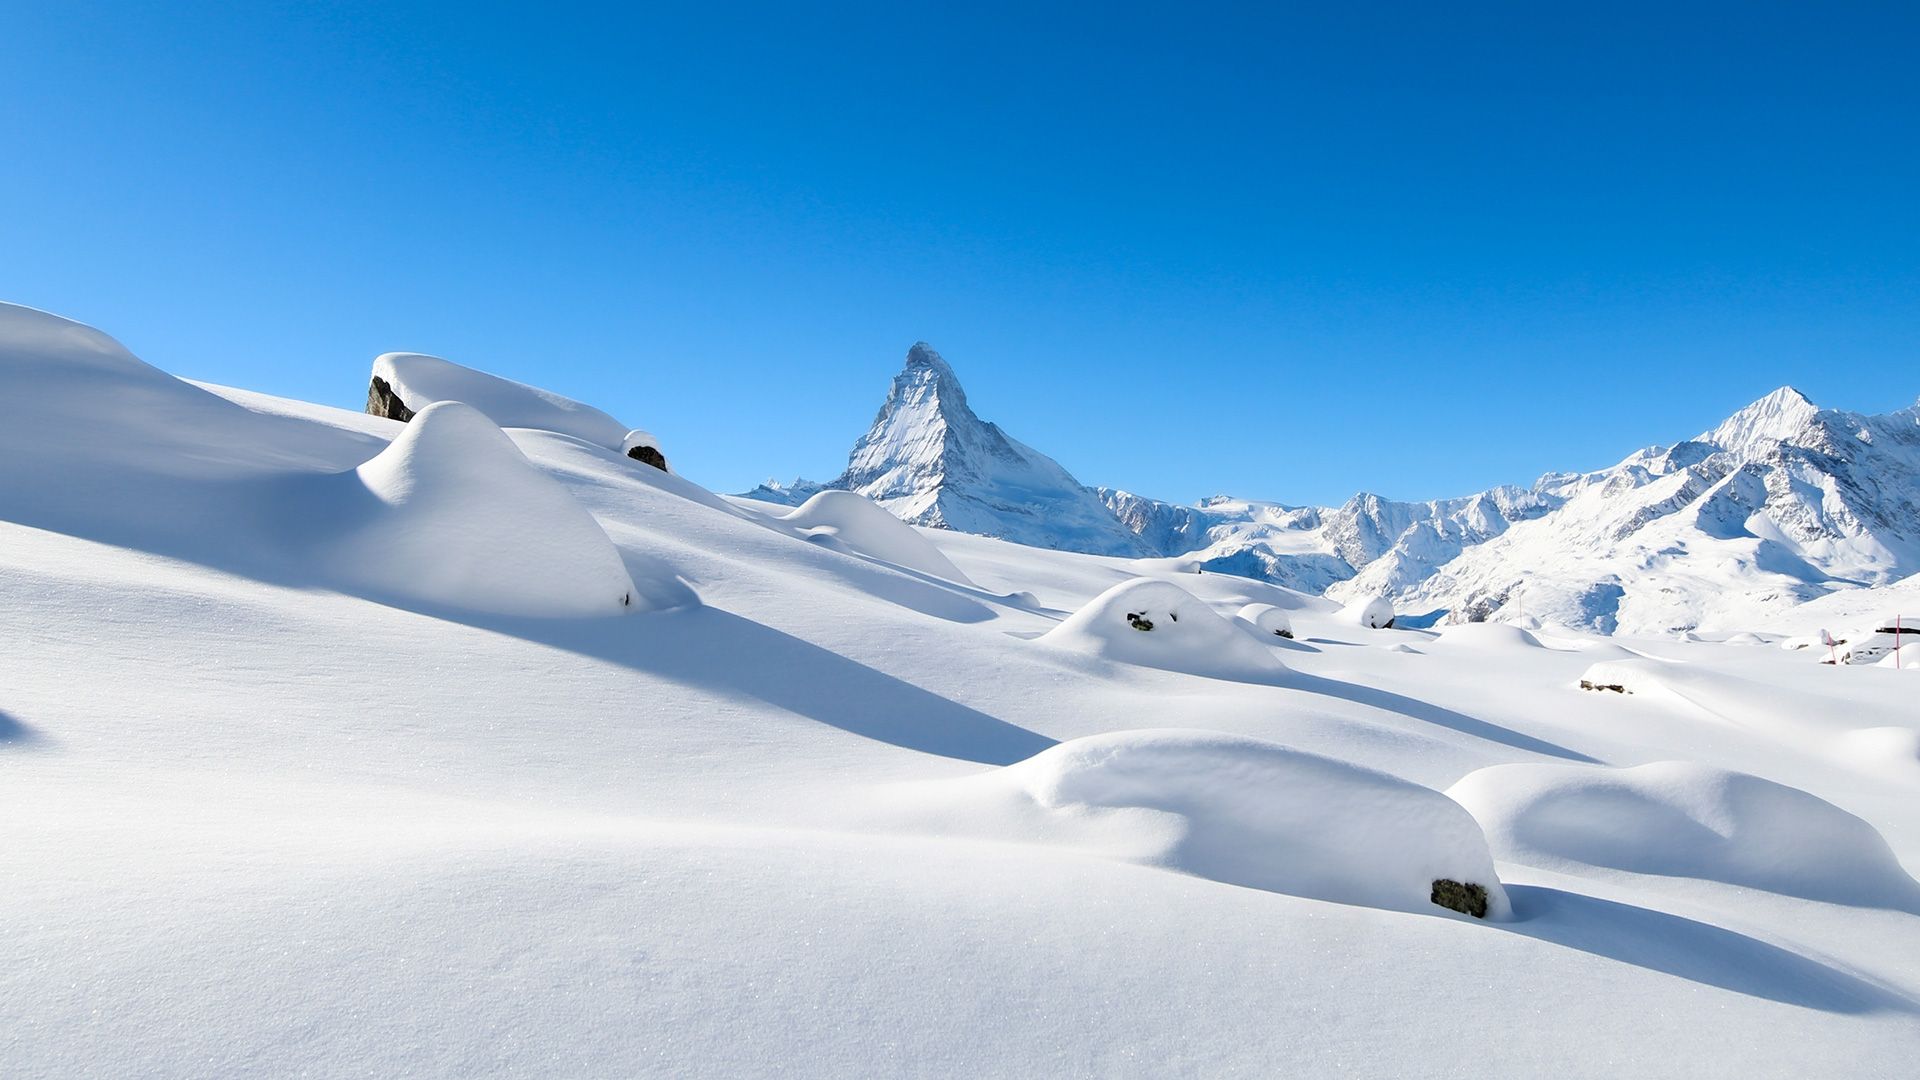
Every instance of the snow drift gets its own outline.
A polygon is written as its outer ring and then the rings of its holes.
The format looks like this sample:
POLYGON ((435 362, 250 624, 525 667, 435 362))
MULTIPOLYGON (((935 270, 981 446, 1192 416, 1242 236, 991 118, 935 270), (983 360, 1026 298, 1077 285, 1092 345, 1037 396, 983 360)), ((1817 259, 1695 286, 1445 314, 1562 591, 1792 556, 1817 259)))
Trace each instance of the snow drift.
POLYGON ((1170 582, 1136 577, 1106 590, 1038 640, 1050 645, 1096 655, 1118 662, 1227 679, 1264 681, 1279 677, 1286 669, 1270 650, 1253 640, 1241 627, 1225 619, 1204 602, 1170 582))
POLYGON ((1437 880, 1483 887, 1488 918, 1505 918, 1511 909, 1480 828, 1464 809, 1439 792, 1374 770, 1249 737, 1194 730, 1159 729, 1108 733, 1070 740, 993 773, 952 783, 966 794, 962 806, 1006 810, 1008 802, 1042 813, 1041 834, 1203 877, 1275 892, 1410 912, 1435 913, 1433 894, 1437 880))
POLYGON ((1446 792, 1477 819, 1502 859, 1575 871, 1584 865, 1675 877, 1696 877, 1811 899, 1859 905, 1913 909, 1920 901, 1920 885, 1907 875, 1882 835, 1871 824, 1805 791, 1754 776, 1698 764, 1669 761, 1622 769, 1597 766, 1523 763, 1492 766, 1469 774, 1446 792))
POLYGON ((316 559, 330 576, 369 591, 464 610, 523 616, 602 615, 656 605, 637 593, 619 553, 595 519, 560 484, 535 468, 496 425, 476 409, 454 401, 425 407, 387 449, 349 473, 326 478, 336 497, 324 501, 328 515, 312 538, 316 559))
POLYGON ((1293 636, 1290 618, 1285 611, 1272 604, 1255 602, 1245 605, 1235 615, 1234 619, 1258 638, 1265 640, 1275 637, 1289 638, 1293 636))
POLYGON ((796 509, 778 518, 813 540, 961 584, 973 584, 943 553, 906 523, 862 495, 850 491, 828 490, 818 492, 796 509))
POLYGON ((1338 617, 1343 621, 1363 628, 1374 629, 1390 628, 1393 624, 1395 613, 1391 604, 1382 597, 1371 597, 1355 601, 1341 610, 1338 617))
POLYGON ((549 391, 472 369, 434 356, 411 353, 387 353, 374 360, 372 378, 385 382, 408 410, 417 415, 436 402, 461 402, 479 411, 499 427, 539 429, 564 434, 625 454, 630 434, 647 435, 633 430, 600 410, 549 391))
POLYGON ((1498 623, 1466 623, 1448 626, 1432 644, 1444 650, 1491 650, 1542 649, 1547 647, 1539 638, 1527 630, 1514 625, 1498 623))

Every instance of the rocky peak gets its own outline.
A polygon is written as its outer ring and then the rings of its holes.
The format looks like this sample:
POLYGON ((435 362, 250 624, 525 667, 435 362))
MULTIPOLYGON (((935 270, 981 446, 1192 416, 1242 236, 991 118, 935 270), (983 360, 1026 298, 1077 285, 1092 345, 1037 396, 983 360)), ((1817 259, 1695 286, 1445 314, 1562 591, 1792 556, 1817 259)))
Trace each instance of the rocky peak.
POLYGON ((1738 411, 1712 431, 1699 436, 1695 441, 1710 444, 1743 457, 1764 449, 1770 443, 1794 441, 1823 411, 1797 389, 1783 386, 1738 411))

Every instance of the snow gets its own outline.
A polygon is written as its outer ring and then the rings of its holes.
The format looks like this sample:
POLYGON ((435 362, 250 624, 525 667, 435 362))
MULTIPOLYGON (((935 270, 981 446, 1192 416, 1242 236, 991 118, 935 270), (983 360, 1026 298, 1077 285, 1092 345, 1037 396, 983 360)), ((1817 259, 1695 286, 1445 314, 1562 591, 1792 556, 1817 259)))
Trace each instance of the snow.
POLYGON ((427 405, 386 449, 353 471, 289 493, 298 503, 287 516, 299 522, 296 540, 308 544, 307 557, 330 578, 377 596, 506 615, 550 617, 610 615, 641 608, 674 606, 681 598, 662 600, 637 591, 616 548, 592 516, 559 483, 534 467, 497 426, 478 410, 453 400, 427 405))
MULTIPOLYGON (((7 1076, 403 1075, 1230 1076, 1300 1075, 1906 1076, 1920 1033, 1920 942, 1907 880, 1920 865, 1920 724, 1913 671, 1819 664, 1828 650, 1752 648, 1734 637, 1869 632, 1884 611, 1920 609, 1920 585, 1844 586, 1806 604, 1727 605, 1740 622, 1637 633, 1629 595, 1616 638, 1552 617, 1522 637, 1514 623, 1370 631, 1326 598, 1205 568, 1202 558, 1084 554, 902 524, 963 581, 858 538, 861 518, 810 526, 623 457, 627 427, 600 441, 443 404, 410 423, 173 378, 92 329, 28 308, 0 306, 0 975, 7 1076), (1430 904, 1431 877, 1495 873, 1508 917, 1479 921, 1430 904), (1299 639, 1251 633, 1249 604, 1282 610, 1299 639), (1580 692, 1600 663, 1635 693, 1580 692), (449 585, 441 561, 474 571, 449 585)), ((1257 515, 1304 558, 1331 526, 1281 529, 1320 511, 1209 501, 1210 513, 1257 515)), ((1865 505, 1804 457, 1788 470, 1844 505, 1865 505)), ((1748 578, 1736 567, 1680 581, 1700 596, 1748 578)), ((1552 616, 1551 589, 1531 586, 1505 603, 1552 616)), ((1417 517, 1451 544, 1473 513, 1417 517)), ((1890 514, 1906 491, 1894 469, 1879 476, 1890 514)), ((1539 522, 1508 500, 1508 536, 1539 522)), ((1888 423, 1872 429, 1882 452, 1906 445, 1888 423)), ((342 366, 340 394, 357 394, 366 372, 342 366)), ((1807 445, 1846 426, 1822 411, 1807 445)))
POLYGON ((810 539, 835 546, 885 562, 961 584, 972 584, 952 562, 915 530, 863 496, 849 491, 821 491, 779 519, 803 532, 810 539))
MULTIPOLYGON (((406 406, 416 413, 437 402, 460 401, 480 411, 500 427, 537 429, 568 435, 624 453, 633 434, 651 440, 647 432, 633 431, 598 409, 545 390, 466 367, 438 357, 413 353, 387 353, 374 360, 372 376, 386 380, 406 406)), ((657 441, 645 443, 658 449, 657 441)))
POLYGON ((1446 627, 1433 644, 1442 651, 1536 649, 1546 647, 1539 637, 1530 631, 1514 625, 1491 623, 1471 623, 1446 627))
POLYGON ((1506 919, 1511 911, 1479 827, 1461 807, 1431 789, 1380 772, 1258 739, 1204 731, 1161 729, 1111 733, 1070 740, 994 773, 945 784, 931 799, 978 829, 983 822, 1004 822, 999 832, 1112 855, 1247 887, 1344 903, 1426 914, 1452 914, 1430 900, 1435 879, 1477 884, 1488 890, 1487 918, 1506 919))
POLYGON ((1395 615, 1392 605, 1383 597, 1367 597, 1355 601, 1341 610, 1340 617, 1343 621, 1368 629, 1379 629, 1387 627, 1393 622, 1395 615))
POLYGON ((1651 874, 1705 879, 1828 902, 1893 908, 1920 913, 1920 885, 1907 875, 1882 835, 1867 822, 1812 794, 1755 776, 1687 762, 1658 762, 1625 769, 1573 765, 1519 764, 1496 766, 1470 774, 1446 792, 1477 818, 1502 860, 1573 870, 1594 866, 1651 874))
POLYGON ((1095 655, 1113 661, 1225 679, 1273 680, 1286 670, 1271 649, 1253 640, 1241 629, 1183 588, 1166 581, 1139 578, 1122 582, 1095 597, 1040 639, 1049 645, 1095 655))
POLYGON ((1264 643, 1270 643, 1269 639, 1276 636, 1284 638, 1293 636, 1291 621, 1284 610, 1271 603, 1256 603, 1245 604, 1233 617, 1264 643))

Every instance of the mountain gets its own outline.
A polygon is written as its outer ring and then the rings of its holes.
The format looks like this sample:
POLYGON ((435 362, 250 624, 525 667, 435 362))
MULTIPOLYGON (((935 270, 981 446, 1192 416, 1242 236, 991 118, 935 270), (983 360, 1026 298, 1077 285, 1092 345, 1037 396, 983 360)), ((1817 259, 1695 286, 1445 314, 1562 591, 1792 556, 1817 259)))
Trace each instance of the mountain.
POLYGON ((1465 622, 1533 615, 1574 627, 1601 631, 1666 632, 1752 619, 1842 589, 1883 585, 1920 570, 1920 406, 1879 416, 1820 409, 1796 390, 1782 387, 1693 439, 1639 451, 1613 467, 1588 473, 1552 473, 1528 487, 1501 487, 1463 498, 1409 504, 1362 493, 1337 509, 1292 508, 1215 497, 1195 507, 1175 506, 1116 491, 1102 491, 1108 507, 1144 539, 1206 568, 1254 576, 1348 600, 1378 594, 1401 609, 1465 622))
POLYGON ((796 505, 821 488, 858 490, 909 522, 1000 537, 1032 546, 1112 555, 1175 558, 1182 567, 1256 578, 1341 600, 1385 596, 1406 616, 1466 622, 1534 615, 1583 630, 1665 632, 1751 619, 1840 590, 1887 584, 1920 570, 1920 405, 1879 416, 1824 409, 1784 386, 1693 438, 1636 452, 1610 468, 1584 473, 1550 473, 1528 486, 1501 486, 1460 498, 1406 503, 1363 492, 1339 507, 1319 508, 1217 496, 1186 506, 1111 488, 1086 488, 1053 461, 975 416, 951 367, 924 343, 914 345, 871 429, 855 444, 846 473, 825 484, 762 485, 748 496, 796 505))
POLYGON ((844 473, 823 485, 801 480, 785 486, 768 484, 747 493, 747 497, 797 505, 821 489, 856 491, 912 524, 994 536, 1030 546, 1134 557, 1158 553, 1108 511, 1098 492, 1085 486, 1049 457, 1012 438, 974 413, 953 370, 931 346, 916 342, 869 431, 856 442, 844 473))
MULTIPOLYGON (((1538 487, 1560 502, 1558 509, 1470 549, 1398 595, 1406 605, 1445 607, 1466 618, 1502 617, 1521 610, 1572 625, 1601 630, 1683 630, 1753 618, 1844 589, 1885 585, 1920 570, 1920 405, 1877 416, 1819 408, 1792 388, 1781 388, 1693 439, 1636 453, 1609 470, 1543 479, 1538 487)), ((1353 587, 1375 585, 1364 571, 1353 587)))

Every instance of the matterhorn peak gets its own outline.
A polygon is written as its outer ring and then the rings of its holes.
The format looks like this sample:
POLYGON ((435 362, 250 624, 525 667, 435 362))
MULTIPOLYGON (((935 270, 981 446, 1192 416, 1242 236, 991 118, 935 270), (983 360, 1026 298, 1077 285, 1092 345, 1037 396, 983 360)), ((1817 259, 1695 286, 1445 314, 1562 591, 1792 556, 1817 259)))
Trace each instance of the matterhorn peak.
POLYGON ((952 368, 932 346, 923 341, 916 343, 909 349, 904 366, 895 379, 882 415, 904 404, 918 404, 931 405, 943 412, 949 410, 972 417, 967 408, 966 396, 952 368))
POLYGON ((762 485, 753 496, 787 502, 821 487, 859 492, 909 523, 1001 537, 1030 545, 1108 554, 1139 555, 1147 552, 1139 539, 1108 511, 1096 492, 1082 485, 1055 461, 1013 439, 972 411, 953 368, 925 341, 914 343, 870 429, 855 443, 845 473, 825 485, 797 484, 786 489, 762 485))

